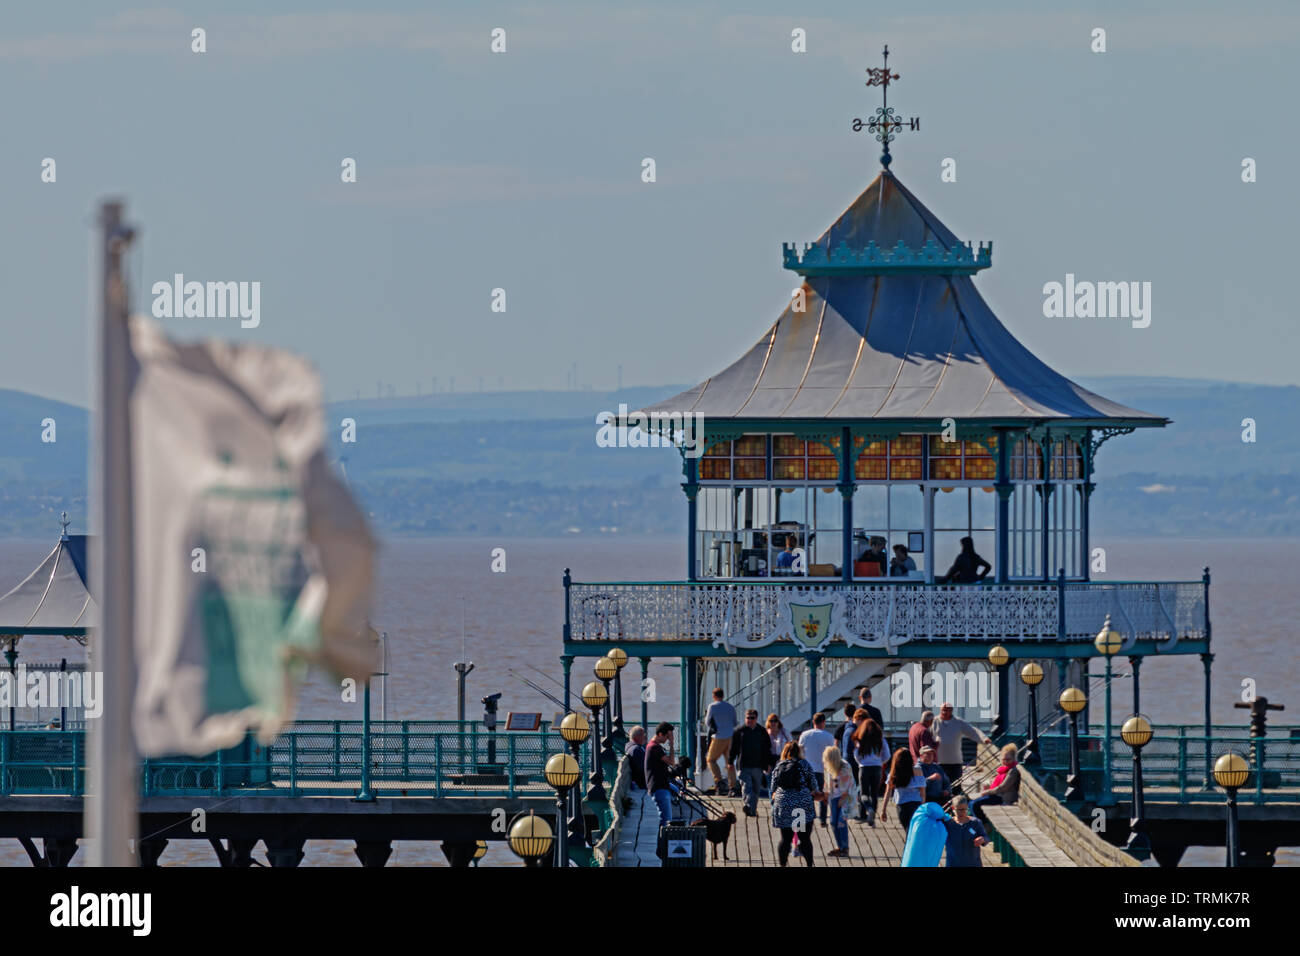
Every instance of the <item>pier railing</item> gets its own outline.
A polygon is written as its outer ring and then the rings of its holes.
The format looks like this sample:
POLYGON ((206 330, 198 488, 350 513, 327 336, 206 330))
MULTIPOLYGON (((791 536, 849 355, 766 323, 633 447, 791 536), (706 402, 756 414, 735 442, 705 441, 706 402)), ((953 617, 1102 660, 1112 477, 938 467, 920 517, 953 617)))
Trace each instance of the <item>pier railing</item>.
POLYGON ((781 596, 796 596, 802 601, 839 595, 844 603, 846 628, 862 638, 877 639, 890 646, 915 640, 1092 641, 1108 613, 1117 629, 1131 638, 1165 642, 1206 637, 1206 584, 1203 580, 1166 582, 1054 582, 966 585, 845 583, 816 578, 722 582, 647 582, 569 583, 566 620, 569 641, 709 642, 761 646, 790 622, 780 620, 781 596))
MULTIPOLYGON (((453 721, 373 721, 369 744, 369 773, 363 773, 365 749, 360 721, 304 721, 278 736, 269 746, 261 746, 250 735, 239 746, 202 757, 144 758, 139 773, 141 795, 213 795, 356 796, 368 784, 372 791, 405 796, 520 796, 553 794, 542 773, 546 758, 568 747, 553 730, 489 732, 478 725, 453 721)), ((84 734, 74 731, 0 731, 0 795, 83 795, 86 781, 84 734)), ((579 760, 585 768, 590 764, 589 745, 584 745, 579 760)))
MULTIPOLYGON (((1219 755, 1233 750, 1245 757, 1251 770, 1247 783, 1238 791, 1238 801, 1244 804, 1300 802, 1300 736, 1292 736, 1288 727, 1284 733, 1253 738, 1238 727, 1214 728, 1215 734, 1205 737, 1203 725, 1155 725, 1153 738, 1142 750, 1143 791, 1147 802, 1172 802, 1181 804, 1224 801, 1223 791, 1207 776, 1206 769, 1219 755)), ((1046 734, 1039 736, 1040 765, 1033 767, 1036 776, 1057 791, 1062 790, 1069 770, 1069 736, 1046 734)), ((1080 768, 1086 799, 1096 801, 1102 797, 1105 737, 1080 734, 1080 768)), ((1112 794, 1126 800, 1131 798, 1133 779, 1132 751, 1117 735, 1110 741, 1112 794)))

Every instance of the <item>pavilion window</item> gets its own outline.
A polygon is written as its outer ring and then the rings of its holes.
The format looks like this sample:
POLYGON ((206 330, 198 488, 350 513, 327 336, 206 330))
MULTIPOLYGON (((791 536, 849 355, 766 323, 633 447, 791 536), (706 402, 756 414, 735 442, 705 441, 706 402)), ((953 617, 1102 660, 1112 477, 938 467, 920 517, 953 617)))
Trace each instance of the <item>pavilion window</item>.
POLYGON ((934 567, 936 576, 945 574, 959 553, 961 537, 971 537, 976 552, 991 564, 995 564, 997 499, 994 488, 990 486, 939 487, 934 493, 934 567))
POLYGON ((931 480, 993 480, 996 476, 996 438, 990 438, 987 442, 964 441, 945 442, 941 436, 930 436, 928 476, 931 480))
POLYGON ((696 574, 699 579, 721 578, 834 576, 842 565, 842 503, 833 484, 839 477, 839 438, 829 438, 826 443, 785 434, 755 434, 713 444, 700 461, 701 486, 696 501, 696 574), (781 567, 780 553, 793 535, 798 559, 796 567, 781 567))
POLYGON ((1082 453, 1078 444, 1071 440, 1053 441, 1050 463, 1050 475, 1055 488, 1049 503, 1048 554, 1047 570, 1050 577, 1063 567, 1067 578, 1080 578, 1084 576, 1083 533, 1083 476, 1082 453))
MULTIPOLYGON (((910 576, 911 581, 923 577, 925 560, 924 552, 913 550, 913 536, 919 535, 924 543, 925 521, 925 504, 924 491, 920 483, 902 484, 866 483, 858 485, 853 501, 854 515, 853 556, 855 560, 854 577, 861 580, 888 578, 888 559, 893 556, 893 547, 900 544, 908 548, 918 570, 910 576), (880 569, 874 564, 865 564, 858 560, 868 548, 872 537, 885 538, 886 567, 880 569)), ((895 578, 896 582, 910 578, 895 578)))
POLYGON ((901 435, 893 439, 868 442, 859 438, 857 444, 861 449, 855 463, 855 477, 860 481, 872 481, 921 479, 923 475, 923 456, 924 444, 922 435, 901 435))
POLYGON ((1031 439, 1021 438, 1012 445, 1009 457, 1010 478, 1014 486, 1010 503, 1009 560, 1008 579, 1042 579, 1044 564, 1042 526, 1042 511, 1043 475, 1041 451, 1039 444, 1031 439))

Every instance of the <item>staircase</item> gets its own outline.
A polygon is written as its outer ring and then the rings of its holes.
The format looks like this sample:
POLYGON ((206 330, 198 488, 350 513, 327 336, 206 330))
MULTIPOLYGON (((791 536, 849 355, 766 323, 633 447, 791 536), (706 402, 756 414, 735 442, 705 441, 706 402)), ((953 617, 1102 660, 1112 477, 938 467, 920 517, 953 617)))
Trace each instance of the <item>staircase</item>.
MULTIPOLYGON (((710 700, 713 687, 720 686, 741 715, 750 707, 759 711, 761 721, 770 713, 777 713, 788 731, 796 733, 811 726, 809 674, 807 663, 803 658, 789 657, 781 659, 750 659, 744 662, 721 659, 708 661, 701 683, 700 714, 704 713, 710 700)), ((817 685, 818 710, 827 714, 829 719, 843 712, 844 704, 851 700, 856 704, 858 687, 871 688, 901 667, 898 661, 866 660, 858 658, 825 658, 819 663, 817 685)))

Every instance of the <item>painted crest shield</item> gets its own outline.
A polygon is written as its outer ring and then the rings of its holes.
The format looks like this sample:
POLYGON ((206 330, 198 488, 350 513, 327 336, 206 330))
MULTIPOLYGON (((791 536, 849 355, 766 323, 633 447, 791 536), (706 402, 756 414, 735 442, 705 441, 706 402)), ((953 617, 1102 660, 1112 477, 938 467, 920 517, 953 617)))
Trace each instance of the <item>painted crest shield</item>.
POLYGON ((811 650, 819 648, 831 638, 831 622, 834 606, 832 602, 813 604, 805 604, 790 602, 788 605, 793 635, 796 641, 811 650))

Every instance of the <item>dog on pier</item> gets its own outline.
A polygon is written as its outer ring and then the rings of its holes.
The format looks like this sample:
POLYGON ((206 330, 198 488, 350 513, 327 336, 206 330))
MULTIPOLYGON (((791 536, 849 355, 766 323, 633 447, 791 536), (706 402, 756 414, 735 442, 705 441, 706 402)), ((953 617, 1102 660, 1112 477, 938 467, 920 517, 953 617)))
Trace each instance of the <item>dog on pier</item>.
POLYGON ((712 845, 712 859, 716 862, 718 845, 722 843, 724 860, 730 860, 727 854, 729 840, 732 828, 736 821, 734 813, 728 812, 716 819, 703 819, 694 821, 691 826, 704 828, 707 841, 712 845))

